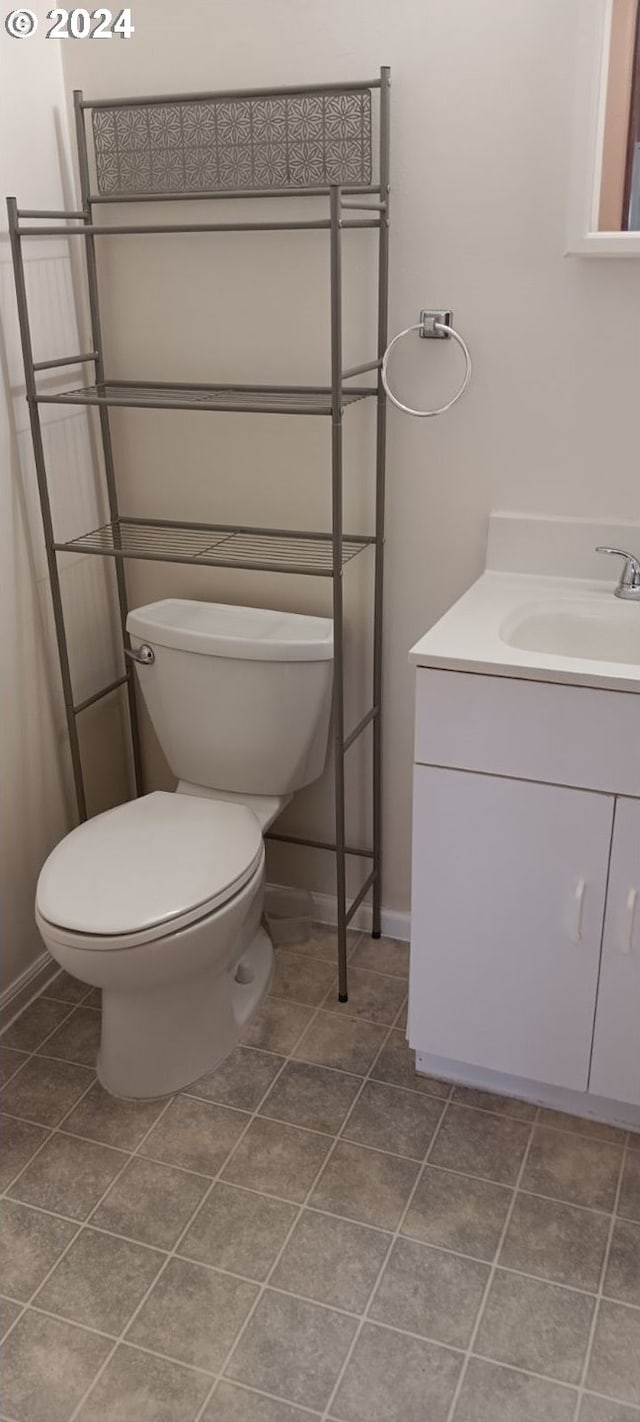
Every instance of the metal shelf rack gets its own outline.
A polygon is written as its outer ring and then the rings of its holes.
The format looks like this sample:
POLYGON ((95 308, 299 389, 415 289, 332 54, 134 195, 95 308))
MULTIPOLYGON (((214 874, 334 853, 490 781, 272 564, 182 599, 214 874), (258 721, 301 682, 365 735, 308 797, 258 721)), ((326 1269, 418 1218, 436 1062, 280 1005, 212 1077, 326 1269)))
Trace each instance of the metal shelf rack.
POLYGON ((134 667, 129 660, 124 673, 84 701, 74 700, 57 555, 71 551, 113 558, 124 649, 128 650, 126 561, 133 559, 300 574, 331 579, 335 661, 333 721, 335 837, 328 841, 271 831, 269 838, 336 854, 339 999, 347 1001, 347 928, 361 902, 372 891, 372 936, 380 937, 381 875, 381 703, 386 407, 381 368, 387 340, 389 204, 389 70, 385 66, 375 80, 289 88, 92 100, 73 93, 82 207, 69 211, 19 209, 14 197, 7 204, 26 386, 79 819, 88 816, 76 718, 89 706, 126 686, 136 793, 143 792, 134 667), (97 244, 104 235, 326 230, 330 254, 330 382, 325 386, 168 383, 118 379, 105 371, 99 302, 97 244), (109 413, 115 407, 319 416, 331 419, 331 532, 131 518, 120 513, 109 413), (40 418, 45 403, 96 407, 99 419, 109 522, 67 542, 55 539, 40 418), (91 350, 47 361, 34 361, 23 257, 23 240, 53 236, 84 241, 91 326, 91 350), (374 554, 372 698, 368 710, 348 732, 345 726, 343 572, 352 559, 370 547, 374 554), (378 231, 377 334, 376 355, 359 366, 343 369, 341 253, 344 230, 378 231), (100 223, 93 214, 104 205, 261 199, 326 200, 329 214, 302 219, 100 223), (376 399, 375 519, 371 533, 348 534, 343 531, 343 415, 352 404, 368 398, 376 399), (372 845, 362 848, 346 842, 345 756, 368 726, 372 727, 372 845), (39 388, 38 374, 92 365, 93 382, 53 393, 39 388), (347 903, 346 862, 348 856, 370 863, 370 869, 352 901, 347 903), (377 143, 373 145, 373 109, 377 103, 377 143), (91 116, 91 154, 86 127, 91 116))

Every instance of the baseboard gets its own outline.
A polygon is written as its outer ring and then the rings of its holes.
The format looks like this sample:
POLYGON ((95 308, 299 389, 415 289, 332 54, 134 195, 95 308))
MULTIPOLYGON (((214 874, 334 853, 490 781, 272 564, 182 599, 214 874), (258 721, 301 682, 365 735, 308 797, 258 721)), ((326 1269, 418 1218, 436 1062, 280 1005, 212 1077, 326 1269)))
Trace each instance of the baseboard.
POLYGON ((4 1029, 42 990, 45 985, 59 970, 58 966, 45 949, 0 995, 0 1030, 4 1029))
MULTIPOLYGON (((410 913, 387 909, 383 907, 381 913, 381 924, 382 932, 385 936, 408 942, 410 938, 410 913)), ((337 921, 337 901, 335 896, 312 892, 314 918, 320 923, 335 925, 337 921)), ((367 932, 371 931, 371 906, 365 903, 360 906, 349 927, 367 932)), ((280 889, 285 886, 270 884, 269 888, 280 889)))
POLYGON ((417 1072, 476 1089, 515 1098, 568 1114, 640 1132, 640 1107, 629 1103, 622 1103, 585 1092, 538 1082, 497 1072, 493 1070, 451 1060, 416 1050, 416 1068, 417 1072))

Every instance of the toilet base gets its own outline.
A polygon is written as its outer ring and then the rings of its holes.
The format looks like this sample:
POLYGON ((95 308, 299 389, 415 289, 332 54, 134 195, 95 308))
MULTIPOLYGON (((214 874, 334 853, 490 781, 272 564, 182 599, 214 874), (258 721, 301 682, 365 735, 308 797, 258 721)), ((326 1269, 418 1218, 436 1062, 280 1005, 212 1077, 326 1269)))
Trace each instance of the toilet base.
POLYGON ((129 1100, 167 1096, 190 1085, 215 1068, 231 1052, 267 994, 273 969, 273 947, 265 930, 260 926, 238 963, 227 972, 209 971, 134 992, 103 988, 101 1044, 97 1064, 98 1080, 109 1093, 129 1100))

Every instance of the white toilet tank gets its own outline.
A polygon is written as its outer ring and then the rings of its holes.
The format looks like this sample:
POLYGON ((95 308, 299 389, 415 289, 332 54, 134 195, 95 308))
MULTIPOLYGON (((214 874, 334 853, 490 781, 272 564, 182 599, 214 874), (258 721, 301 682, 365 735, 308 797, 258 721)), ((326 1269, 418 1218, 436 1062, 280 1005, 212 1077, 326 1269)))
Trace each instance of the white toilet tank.
POLYGON ((330 619, 223 604, 169 598, 128 612, 127 625, 133 648, 150 647, 155 659, 136 665, 140 689, 170 767, 177 779, 197 786, 257 795, 284 796, 319 778, 325 763, 331 703, 333 660, 333 625, 330 619))

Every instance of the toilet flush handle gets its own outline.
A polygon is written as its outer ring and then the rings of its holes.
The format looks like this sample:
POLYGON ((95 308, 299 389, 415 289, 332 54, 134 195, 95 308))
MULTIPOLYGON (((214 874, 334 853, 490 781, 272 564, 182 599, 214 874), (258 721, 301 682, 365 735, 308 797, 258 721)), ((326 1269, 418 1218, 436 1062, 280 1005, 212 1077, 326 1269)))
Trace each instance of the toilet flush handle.
POLYGON ((155 654, 152 648, 147 644, 143 644, 137 648, 125 648, 125 656, 138 663, 145 665, 150 665, 154 663, 155 659, 155 654))

